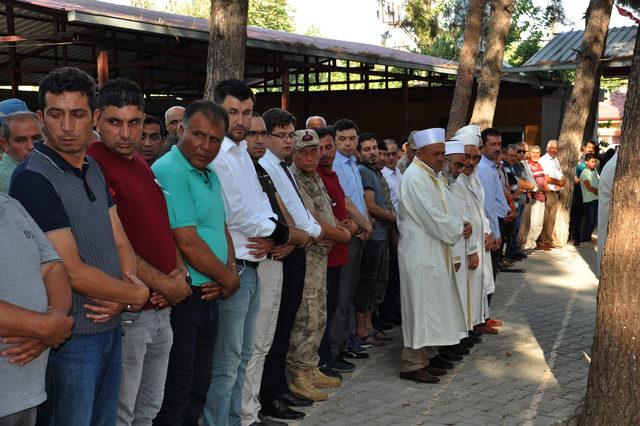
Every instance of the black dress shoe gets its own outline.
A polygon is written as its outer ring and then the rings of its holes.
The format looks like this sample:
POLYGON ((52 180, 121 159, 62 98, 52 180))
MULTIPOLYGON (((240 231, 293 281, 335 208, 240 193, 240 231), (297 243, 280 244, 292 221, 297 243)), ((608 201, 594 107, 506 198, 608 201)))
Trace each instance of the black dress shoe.
POLYGON ((302 407, 307 407, 312 405, 313 401, 297 397, 287 390, 286 392, 276 395, 276 399, 277 399, 289 406, 302 407))
POLYGON ((445 349, 441 348, 439 350, 439 354, 444 360, 449 361, 460 361, 464 358, 462 356, 445 349))
POLYGON ((482 338, 481 337, 471 336, 470 334, 469 339, 475 343, 480 343, 482 342, 482 338))
POLYGON ((470 330, 469 332, 469 336, 472 337, 482 337, 482 333, 474 330, 470 330))
POLYGON ((460 344, 460 346, 462 346, 468 349, 470 349, 474 347, 474 343, 473 340, 468 337, 461 339, 460 344))
POLYGON ((425 369, 426 372, 433 376, 442 376, 446 374, 448 370, 438 368, 430 364, 425 369))
POLYGON ((364 352, 356 352, 350 349, 342 351, 340 353, 343 358, 352 359, 366 359, 370 357, 368 353, 364 352))
POLYGON ((330 368, 334 371, 340 373, 349 373, 354 372, 356 368, 355 364, 348 362, 342 356, 331 357, 327 363, 330 368))
POLYGON ((456 354, 461 355, 467 355, 471 352, 468 349, 459 344, 455 345, 451 345, 446 347, 447 350, 456 354))
POLYGON ((280 419, 289 420, 297 420, 301 419, 305 417, 305 413, 293 410, 287 405, 283 402, 277 399, 274 399, 270 401, 266 401, 262 403, 261 413, 264 415, 280 419))
POLYGON ((454 364, 444 359, 440 356, 437 356, 430 359, 429 365, 431 365, 437 368, 442 369, 452 369, 454 368, 454 364))

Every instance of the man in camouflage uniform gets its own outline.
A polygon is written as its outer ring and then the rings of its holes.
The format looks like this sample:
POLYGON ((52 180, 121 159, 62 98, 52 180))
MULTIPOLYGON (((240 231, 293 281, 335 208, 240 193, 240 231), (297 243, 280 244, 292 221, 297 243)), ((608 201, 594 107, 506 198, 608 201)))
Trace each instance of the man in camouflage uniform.
POLYGON ((318 369, 319 357, 317 352, 326 326, 326 286, 327 258, 331 247, 335 244, 349 241, 351 234, 346 228, 337 223, 332 211, 331 202, 321 177, 316 172, 319 160, 319 139, 315 131, 310 130, 297 131, 294 140, 293 163, 291 170, 297 184, 300 195, 306 207, 313 215, 322 228, 323 239, 314 241, 307 249, 306 258, 306 269, 302 301, 296 316, 290 339, 287 363, 290 375, 289 387, 292 393, 298 397, 316 401, 327 400, 328 394, 319 388, 329 387, 338 387, 341 382, 339 378, 326 376, 318 369))

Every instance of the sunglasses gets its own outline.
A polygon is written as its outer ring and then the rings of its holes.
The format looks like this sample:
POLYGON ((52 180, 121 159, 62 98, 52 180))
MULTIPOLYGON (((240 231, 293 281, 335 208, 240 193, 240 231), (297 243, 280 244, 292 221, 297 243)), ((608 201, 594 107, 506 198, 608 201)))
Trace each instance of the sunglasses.
POLYGON ((517 150, 517 153, 522 154, 527 153, 525 152, 529 152, 526 150, 517 150))

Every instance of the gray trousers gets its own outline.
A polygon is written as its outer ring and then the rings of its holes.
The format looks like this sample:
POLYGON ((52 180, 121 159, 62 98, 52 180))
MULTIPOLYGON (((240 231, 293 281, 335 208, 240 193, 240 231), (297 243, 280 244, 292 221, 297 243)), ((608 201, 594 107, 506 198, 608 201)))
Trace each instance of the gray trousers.
POLYGON ((117 415, 117 425, 151 425, 162 405, 165 384, 170 351, 173 340, 173 334, 170 323, 171 308, 160 310, 145 310, 138 313, 126 313, 122 314, 123 343, 123 353, 122 376, 117 415))
POLYGON ((32 426, 36 424, 37 407, 31 407, 31 408, 15 413, 2 417, 0 417, 0 426, 32 426))
POLYGON ((357 286, 359 281, 361 260, 365 242, 353 237, 348 244, 349 260, 348 264, 342 266, 340 276, 340 286, 339 291, 338 304, 333 317, 329 337, 329 341, 333 355, 337 355, 346 338, 351 334, 353 334, 355 329, 354 322, 354 299, 357 286))

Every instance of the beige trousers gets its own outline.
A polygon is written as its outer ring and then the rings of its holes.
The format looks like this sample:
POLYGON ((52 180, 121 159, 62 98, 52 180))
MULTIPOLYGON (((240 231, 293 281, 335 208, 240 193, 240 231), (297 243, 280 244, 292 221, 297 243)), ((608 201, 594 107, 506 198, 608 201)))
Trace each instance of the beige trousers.
POLYGON ((427 346, 419 349, 415 349, 407 347, 404 347, 400 359, 400 372, 410 372, 429 366, 429 359, 437 355, 437 347, 433 346, 427 346))

